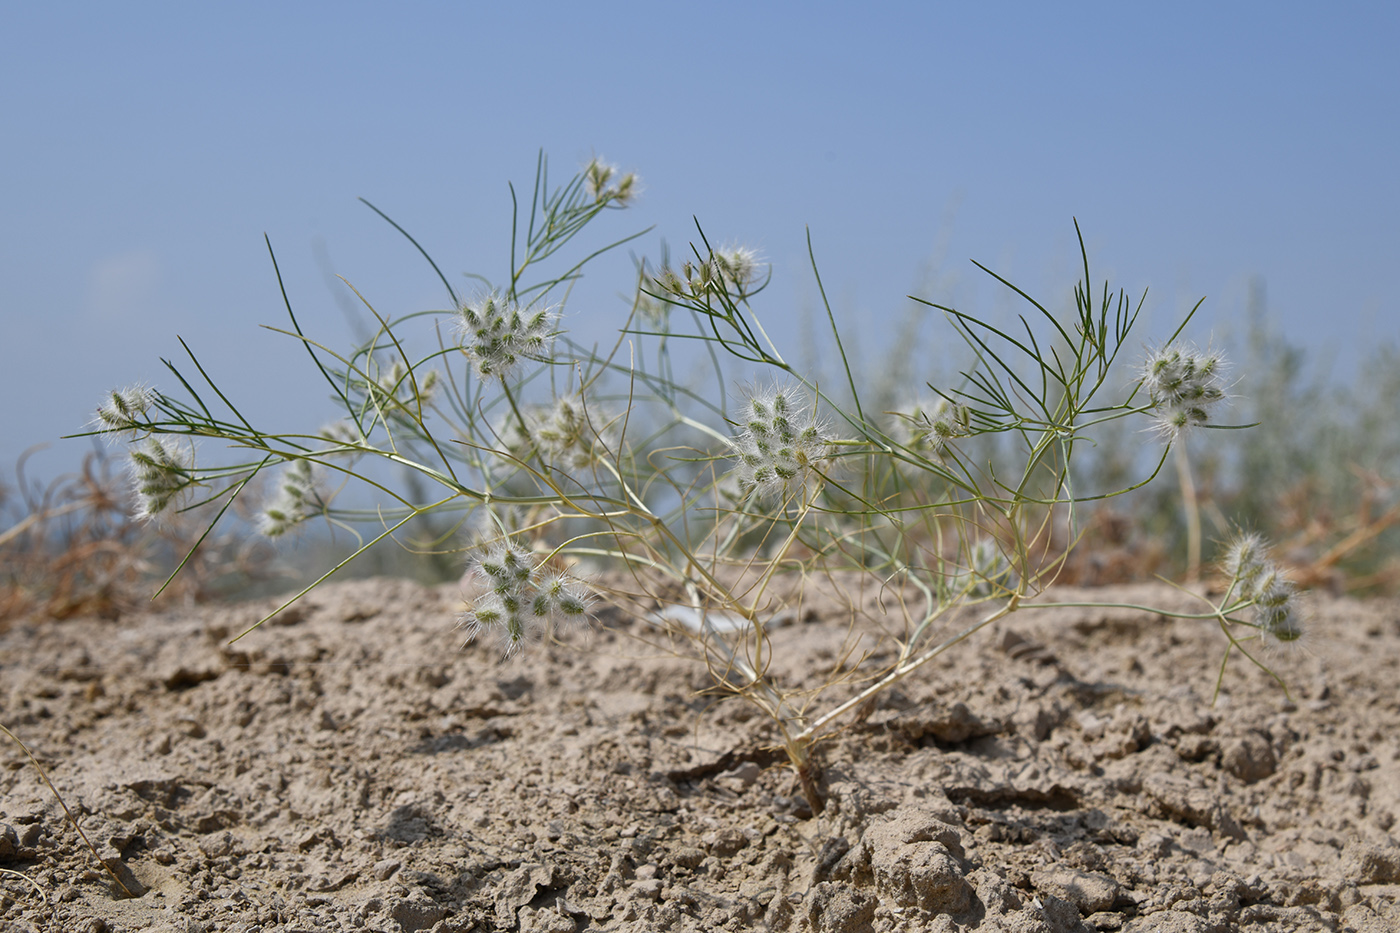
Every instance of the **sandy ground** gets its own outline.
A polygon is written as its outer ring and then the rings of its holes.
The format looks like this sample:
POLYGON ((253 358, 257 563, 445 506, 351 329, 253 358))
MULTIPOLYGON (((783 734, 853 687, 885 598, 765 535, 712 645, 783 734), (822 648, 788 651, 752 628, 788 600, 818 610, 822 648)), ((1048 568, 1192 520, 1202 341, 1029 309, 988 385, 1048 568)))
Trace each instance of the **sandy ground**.
MULTIPOLYGON (((104 862, 139 896, 127 897, 74 830, 20 749, 0 736, 0 930, 105 933, 133 931, 808 930, 1209 931, 1400 930, 1400 602, 1312 598, 1306 648, 1271 659, 1292 689, 1291 701, 1258 669, 1232 662, 1220 700, 1209 702, 1224 639, 1208 625, 1120 609, 1026 611, 953 651, 899 686, 820 748, 830 805, 813 817, 773 747, 774 727, 740 700, 706 697, 704 668, 650 651, 627 634, 642 625, 603 609, 596 630, 503 662, 489 644, 459 648, 459 590, 380 580, 333 585, 231 647, 226 642, 272 604, 218 605, 123 619, 16 625, 0 637, 0 719, 34 750, 104 862)), ((776 634, 781 677, 816 685, 835 664, 848 621, 817 612, 776 634)), ((1057 597, 1179 601, 1169 588, 1058 592, 1057 597)))

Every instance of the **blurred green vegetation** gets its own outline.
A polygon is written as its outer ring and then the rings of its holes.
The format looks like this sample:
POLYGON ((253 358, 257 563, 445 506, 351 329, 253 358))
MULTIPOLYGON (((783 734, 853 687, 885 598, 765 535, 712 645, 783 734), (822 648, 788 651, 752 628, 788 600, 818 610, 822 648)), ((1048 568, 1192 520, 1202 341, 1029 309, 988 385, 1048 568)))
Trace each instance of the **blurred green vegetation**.
MULTIPOLYGON (((1199 502, 1205 561, 1236 529, 1265 535, 1301 585, 1357 594, 1394 593, 1400 586, 1400 372, 1400 348, 1394 340, 1357 349, 1355 370, 1341 377, 1328 372, 1320 353, 1290 342, 1270 321, 1264 283, 1252 281, 1239 338, 1225 348, 1231 361, 1235 422, 1254 425, 1243 431, 1202 431, 1188 441, 1189 463, 1199 502)), ((1179 482, 1154 485, 1116 502, 1140 539, 1152 542, 1162 558, 1157 572, 1175 579, 1186 573, 1187 523, 1179 482)), ((1105 438, 1093 460, 1094 482, 1117 483, 1127 476, 1145 439, 1124 428, 1105 438)))

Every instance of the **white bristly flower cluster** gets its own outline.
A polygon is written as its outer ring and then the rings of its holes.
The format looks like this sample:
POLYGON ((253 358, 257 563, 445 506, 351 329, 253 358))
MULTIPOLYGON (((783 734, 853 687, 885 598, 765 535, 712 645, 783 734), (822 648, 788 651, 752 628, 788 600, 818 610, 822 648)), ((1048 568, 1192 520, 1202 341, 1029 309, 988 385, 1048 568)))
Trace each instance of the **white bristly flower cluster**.
POLYGON ((832 456, 833 444, 825 428, 808 409, 807 399, 801 391, 791 387, 776 387, 763 393, 750 396, 740 411, 738 423, 742 430, 730 443, 737 465, 735 471, 746 494, 754 492, 765 498, 781 497, 821 475, 816 472, 817 465, 832 456))
POLYGON ((1302 636, 1303 630, 1297 615, 1295 587, 1284 572, 1269 558, 1266 544, 1258 534, 1240 534, 1228 545, 1222 567, 1239 596, 1253 602, 1254 624, 1264 636, 1281 643, 1295 642, 1302 636))
POLYGON ((314 467, 310 460, 300 459, 291 462, 284 472, 275 497, 263 511, 259 529, 268 537, 280 536, 313 515, 324 511, 325 503, 317 488, 314 467))
POLYGON ((633 172, 623 173, 614 165, 594 158, 584 169, 584 180, 587 193, 597 203, 620 207, 627 205, 637 194, 641 187, 639 178, 633 172))
POLYGON ((439 383, 439 373, 435 370, 420 372, 410 376, 407 369, 400 360, 395 360, 386 368, 382 368, 379 375, 375 380, 375 386, 383 395, 396 400, 404 406, 412 410, 421 405, 428 405, 439 383))
POLYGON ((578 393, 557 397, 551 405, 533 407, 524 412, 525 430, 521 429, 520 421, 513 413, 507 417, 498 433, 505 450, 515 459, 525 461, 535 455, 546 465, 567 469, 583 469, 597 462, 609 450, 607 421, 599 428, 594 421, 598 416, 578 393))
POLYGON ((156 401, 157 395, 153 389, 142 385, 136 385, 112 391, 98 410, 92 425, 98 430, 116 437, 127 435, 133 439, 137 434, 146 430, 147 426, 141 418, 156 401))
POLYGON ((1143 366, 1141 380, 1149 395, 1151 412, 1162 435, 1174 439, 1191 426, 1208 423, 1211 408, 1226 398, 1223 375, 1225 364, 1224 356, 1218 352, 1202 351, 1190 345, 1172 344, 1152 352, 1143 366))
POLYGON ((504 379, 512 373, 522 358, 538 358, 546 353, 555 333, 558 316, 552 308, 522 308, 496 291, 460 306, 458 326, 463 348, 480 378, 498 377, 504 379))
POLYGON ((761 258, 755 250, 739 245, 731 245, 712 252, 711 263, 714 269, 733 292, 739 295, 746 295, 753 284, 758 280, 761 258))
POLYGON ((140 520, 152 520, 185 496, 190 487, 195 484, 193 447, 153 436, 147 438, 144 447, 134 447, 130 452, 129 468, 137 501, 135 517, 140 520))
POLYGON ((155 390, 143 385, 135 385, 109 392, 91 424, 98 431, 108 435, 111 440, 124 439, 130 442, 128 469, 136 502, 132 516, 139 521, 154 521, 172 506, 181 504, 192 487, 198 485, 194 464, 194 447, 192 442, 184 442, 152 435, 153 424, 144 416, 161 398, 155 390))
POLYGON ((968 436, 970 432, 969 422, 970 416, 969 409, 965 406, 955 405, 946 398, 939 397, 929 412, 917 412, 926 429, 922 439, 935 460, 941 462, 946 459, 948 447, 953 440, 968 436))
POLYGON ((679 274, 670 268, 665 268, 654 280, 659 288, 685 298, 702 299, 711 291, 726 292, 733 300, 741 300, 751 295, 759 279, 762 258, 757 251, 743 246, 731 245, 712 252, 707 260, 700 262, 685 261, 679 274))
POLYGON ((951 443, 956 439, 969 436, 971 431, 969 427, 970 411, 966 406, 955 405, 946 398, 939 397, 930 404, 919 402, 905 408, 889 412, 889 436, 899 444, 913 450, 927 452, 933 461, 942 463, 946 461, 951 443))
POLYGON ((530 550, 513 541, 495 543, 474 560, 471 570, 482 590, 460 622, 466 627, 468 643, 483 633, 495 637, 507 657, 539 638, 553 626, 584 623, 588 616, 590 597, 585 584, 560 572, 546 568, 530 550))

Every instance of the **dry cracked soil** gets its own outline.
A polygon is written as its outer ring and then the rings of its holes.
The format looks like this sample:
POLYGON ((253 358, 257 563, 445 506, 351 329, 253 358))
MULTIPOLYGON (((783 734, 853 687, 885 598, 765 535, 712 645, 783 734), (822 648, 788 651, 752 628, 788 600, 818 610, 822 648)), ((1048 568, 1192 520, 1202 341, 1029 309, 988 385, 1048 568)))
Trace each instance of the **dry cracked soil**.
MULTIPOLYGON (((327 586, 233 645, 229 640, 275 604, 264 602, 181 608, 117 620, 15 621, 0 637, 0 720, 31 749, 94 848, 91 852, 19 746, 0 736, 0 930, 87 933, 364 930, 409 933, 666 930, 883 931, 1400 931, 1400 601, 1309 596, 1306 646, 1268 659, 1291 693, 1236 656, 1211 702, 1225 639, 1213 626, 1122 608, 1026 610, 978 634, 862 709, 818 749, 829 804, 813 815, 775 749, 774 725, 741 699, 710 696, 705 668, 638 642, 646 623, 603 608, 595 628, 504 661, 489 644, 459 645, 460 589, 372 579, 327 586)), ((849 614, 814 606, 774 636, 776 676, 811 688, 830 680, 852 626, 849 614)), ((1186 596, 1165 586, 1053 592, 1051 598, 1179 605, 1186 596)))

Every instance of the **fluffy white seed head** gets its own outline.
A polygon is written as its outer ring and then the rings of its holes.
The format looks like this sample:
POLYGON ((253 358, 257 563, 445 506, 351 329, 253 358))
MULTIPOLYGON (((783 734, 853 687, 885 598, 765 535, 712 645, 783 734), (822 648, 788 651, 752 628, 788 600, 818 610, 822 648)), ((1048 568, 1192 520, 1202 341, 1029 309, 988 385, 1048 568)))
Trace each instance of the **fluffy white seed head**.
POLYGON ((970 432, 970 412, 967 406, 955 405, 946 398, 940 397, 928 412, 922 414, 926 428, 922 440, 934 459, 943 463, 950 451, 950 446, 956 439, 968 436, 970 432))
POLYGON ((535 410, 529 424, 531 438, 542 460, 551 465, 577 469, 590 465, 607 451, 607 443, 593 423, 594 414, 579 394, 556 397, 552 405, 535 410))
POLYGON ((429 404, 439 382, 439 373, 435 370, 417 371, 410 375, 408 370, 400 360, 396 359, 387 367, 381 369, 375 381, 375 387, 386 399, 393 399, 411 409, 416 406, 429 404))
POLYGON ((1269 574, 1268 578, 1255 595, 1256 602, 1254 610, 1255 622, 1267 640, 1276 644, 1289 644, 1297 641, 1305 634, 1299 616, 1295 586, 1281 573, 1276 571, 1269 574))
POLYGON ((1225 399, 1224 381, 1225 359, 1218 351, 1202 351, 1189 344, 1174 343, 1151 352, 1140 371, 1141 384, 1148 394, 1149 411, 1162 435, 1173 440, 1195 425, 1203 425, 1209 423, 1212 409, 1225 399))
POLYGON ((506 656, 513 655, 539 639, 552 628, 587 623, 591 600, 587 584, 543 565, 531 551, 515 541, 507 540, 490 545, 476 556, 470 570, 478 591, 471 608, 460 619, 469 643, 481 634, 495 638, 506 656))
MULTIPOLYGON (((935 422, 957 421, 958 412, 947 400, 940 397, 931 402, 923 400, 912 401, 897 409, 885 413, 890 417, 886 423, 889 436, 900 445, 915 450, 929 450, 933 445, 929 438, 935 422)), ((946 438, 955 436, 955 432, 944 429, 937 434, 941 444, 946 442, 946 438)))
POLYGON ((552 308, 524 308, 494 292, 459 306, 458 328, 462 347, 480 378, 509 378, 523 358, 539 358, 547 354, 556 331, 559 316, 552 308))
POLYGON ((98 409, 92 424, 96 430, 109 434, 115 439, 124 435, 131 438, 148 429, 144 415, 155 403, 158 397, 156 391, 144 385, 134 385, 123 388, 112 390, 98 409))
POLYGON ((731 245, 712 251, 705 260, 686 260, 678 271, 668 266, 662 268, 652 279, 653 287, 685 299, 702 300, 712 293, 723 292, 735 300, 744 299, 753 293, 754 287, 759 281, 762 263, 761 255, 754 249, 739 245, 731 245))
POLYGON ((750 395, 741 406, 737 422, 741 432, 730 440, 732 456, 736 462, 735 472, 746 494, 756 493, 762 498, 779 498, 822 478, 817 467, 833 455, 833 441, 825 427, 808 408, 808 399, 800 390, 790 386, 778 386, 766 391, 750 395))
POLYGON ((1252 533, 1239 535, 1230 542, 1226 549, 1225 557, 1222 563, 1222 569, 1229 578, 1236 581, 1247 591, 1271 566, 1268 556, 1268 548, 1261 536, 1252 533))
POLYGON ((585 189, 594 202, 618 207, 625 206, 633 200, 640 191, 641 187, 640 178, 634 173, 623 173, 614 165, 595 158, 584 168, 584 179, 585 189))
POLYGON ((711 265, 714 277, 728 286, 730 291, 739 296, 748 295, 750 288, 757 282, 762 259, 758 252, 750 248, 738 245, 731 245, 712 252, 711 265))
POLYGON ((315 468, 311 460, 292 460, 283 473, 276 494, 263 512, 260 519, 260 529, 267 537, 276 537, 284 534, 310 517, 325 510, 325 500, 318 488, 315 468))
POLYGON ((1286 573, 1270 559, 1266 543, 1258 534, 1239 534, 1228 543, 1221 566, 1238 595, 1252 603, 1253 623, 1267 641, 1286 644, 1298 641, 1304 632, 1299 613, 1296 588, 1286 573))
POLYGON ((970 435, 971 410, 966 406, 955 404, 941 396, 931 403, 916 403, 905 409, 888 412, 891 417, 889 423, 890 437, 909 449, 928 452, 933 460, 941 463, 946 461, 956 440, 970 435))
POLYGON ((537 460, 543 465, 566 470, 577 470, 589 467, 607 455, 616 437, 613 422, 578 393, 559 396, 549 405, 524 407, 519 418, 513 411, 503 416, 496 429, 500 452, 507 455, 497 458, 507 470, 516 468, 522 463, 537 460))
POLYGON ((549 572, 538 582, 532 604, 532 611, 537 617, 554 618, 558 621, 573 624, 581 623, 586 620, 591 602, 590 595, 585 587, 577 581, 559 572, 549 572))
POLYGON ((130 451, 129 470, 136 499, 135 517, 140 520, 149 521, 157 518, 169 508, 186 498, 188 490, 195 484, 193 447, 174 440, 154 436, 147 438, 143 446, 135 447, 130 451))

